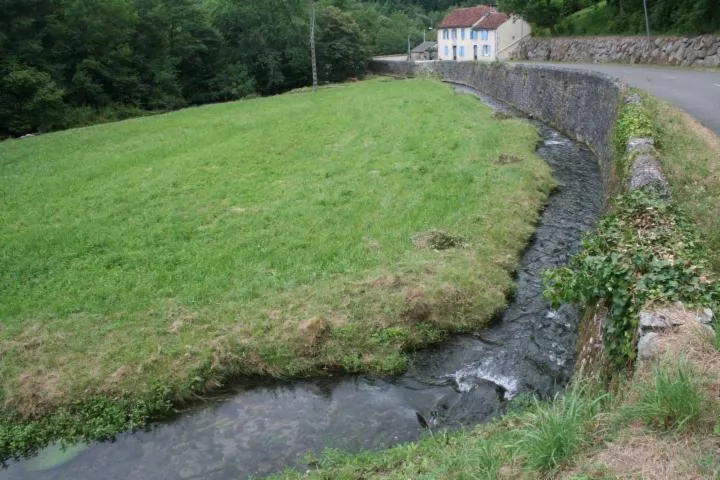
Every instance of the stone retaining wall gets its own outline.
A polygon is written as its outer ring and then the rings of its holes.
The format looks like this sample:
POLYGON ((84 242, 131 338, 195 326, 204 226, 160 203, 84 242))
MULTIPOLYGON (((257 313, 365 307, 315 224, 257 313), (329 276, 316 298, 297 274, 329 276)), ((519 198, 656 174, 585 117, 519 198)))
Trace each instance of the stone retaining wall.
POLYGON ((707 35, 695 37, 627 37, 574 37, 528 38, 523 40, 513 54, 513 60, 569 62, 652 64, 700 67, 720 67, 720 36, 707 35))
POLYGON ((614 161, 613 132, 618 110, 622 102, 625 86, 617 80, 603 74, 569 70, 540 65, 518 65, 495 63, 452 62, 448 61, 422 62, 375 61, 370 64, 371 72, 402 76, 427 74, 438 76, 444 80, 462 84, 479 90, 513 106, 519 110, 552 126, 566 134, 588 145, 598 158, 607 187, 612 182, 614 161))

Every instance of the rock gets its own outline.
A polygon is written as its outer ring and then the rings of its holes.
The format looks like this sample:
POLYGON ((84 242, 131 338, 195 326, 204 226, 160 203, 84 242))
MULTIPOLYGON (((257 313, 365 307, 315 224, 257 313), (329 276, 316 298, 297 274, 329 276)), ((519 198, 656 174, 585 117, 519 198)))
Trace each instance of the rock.
POLYGON ((667 321, 665 317, 661 315, 654 312, 641 311, 639 315, 639 327, 642 329, 667 328, 672 325, 667 321))
POLYGON ((627 148, 627 152, 630 153, 636 151, 644 151, 648 152, 653 150, 651 149, 654 148, 654 140, 651 138, 633 138, 628 141, 627 148))
POLYGON ((625 98, 625 103, 628 104, 639 104, 643 101, 642 100, 639 94, 635 93, 633 93, 625 98))
POLYGON ((713 337, 717 334, 716 333, 713 327, 709 325, 704 324, 703 326, 713 337))
POLYGON ((709 324, 713 322, 714 316, 712 309, 708 308, 704 308, 702 312, 697 316, 698 321, 703 324, 709 324))
POLYGON ((641 360, 652 360, 658 357, 660 353, 659 335, 653 332, 649 332, 640 338, 638 345, 638 358, 641 360))
POLYGON ((635 190, 647 187, 651 188, 658 192, 663 197, 668 197, 668 184, 661 170, 660 164, 653 155, 645 154, 638 155, 633 163, 631 171, 630 189, 635 190))
POLYGON ((704 62, 704 66, 706 67, 710 67, 715 68, 720 67, 720 55, 716 54, 715 55, 709 56, 705 58, 704 62))

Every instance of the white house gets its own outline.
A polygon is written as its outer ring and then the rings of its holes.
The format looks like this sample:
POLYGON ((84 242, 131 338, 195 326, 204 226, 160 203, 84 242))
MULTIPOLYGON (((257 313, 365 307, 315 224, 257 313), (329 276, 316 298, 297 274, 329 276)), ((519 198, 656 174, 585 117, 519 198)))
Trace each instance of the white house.
POLYGON ((487 5, 481 5, 474 7, 457 9, 450 12, 441 23, 438 28, 438 59, 443 60, 470 61, 478 60, 483 61, 506 60, 520 41, 531 34, 531 26, 519 17, 515 16, 509 16, 487 5))

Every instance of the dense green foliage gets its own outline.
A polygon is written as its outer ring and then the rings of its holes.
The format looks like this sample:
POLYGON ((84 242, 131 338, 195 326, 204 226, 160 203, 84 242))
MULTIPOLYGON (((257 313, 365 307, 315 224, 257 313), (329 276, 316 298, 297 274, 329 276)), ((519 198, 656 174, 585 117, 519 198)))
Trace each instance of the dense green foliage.
MULTIPOLYGON (((644 34, 646 30, 643 0, 500 0, 500 9, 520 13, 537 27, 536 34, 577 35, 589 34, 598 35, 621 34, 644 34)), ((651 30, 653 34, 700 34, 720 31, 720 3, 715 0, 653 0, 647 2, 651 30)))
MULTIPOLYGON (((189 105, 238 99, 251 94, 275 94, 311 83, 309 40, 309 0, 270 0, 259 2, 232 0, 0 0, 0 117, 0 138, 136 116, 145 111, 170 110, 189 105)), ((352 0, 319 0, 317 12, 317 47, 320 82, 334 82, 362 75, 369 55, 406 52, 408 41, 415 46, 436 25, 453 2, 399 0, 383 2, 352 0)))
POLYGON ((602 299, 608 307, 608 318, 604 338, 607 353, 619 368, 634 358, 639 311, 649 302, 661 302, 681 301, 691 304, 720 306, 720 284, 712 281, 706 274, 706 257, 692 226, 676 209, 650 191, 634 191, 616 199, 614 211, 603 219, 598 229, 584 240, 582 252, 573 258, 568 266, 547 271, 545 275, 547 296, 556 303, 565 302, 592 304, 602 299))

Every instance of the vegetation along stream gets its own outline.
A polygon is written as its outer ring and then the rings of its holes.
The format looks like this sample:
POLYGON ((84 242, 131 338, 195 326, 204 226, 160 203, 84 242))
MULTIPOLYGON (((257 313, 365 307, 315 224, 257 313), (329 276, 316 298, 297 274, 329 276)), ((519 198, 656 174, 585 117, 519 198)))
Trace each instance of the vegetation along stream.
MULTIPOLYGON (((144 480, 172 478, 195 479, 235 479, 268 474, 289 466, 303 466, 305 453, 329 447, 350 450, 378 448, 415 439, 424 433, 416 417, 418 412, 438 429, 475 424, 501 413, 513 397, 523 393, 554 394, 569 381, 574 364, 579 313, 568 305, 554 311, 542 296, 542 270, 563 264, 579 248, 582 233, 593 228, 603 208, 603 191, 599 168, 592 152, 546 126, 537 124, 542 139, 537 153, 550 164, 560 185, 549 201, 535 236, 519 265, 515 300, 493 326, 477 334, 456 337, 444 345, 418 353, 410 371, 396 378, 373 378, 364 376, 267 384, 245 387, 146 432, 121 435, 114 443, 102 443, 61 453, 57 448, 47 449, 42 455, 26 462, 12 464, 0 474, 0 479, 101 479, 144 480)), ((457 91, 476 95, 496 109, 507 112, 506 108, 462 86, 457 91)))

